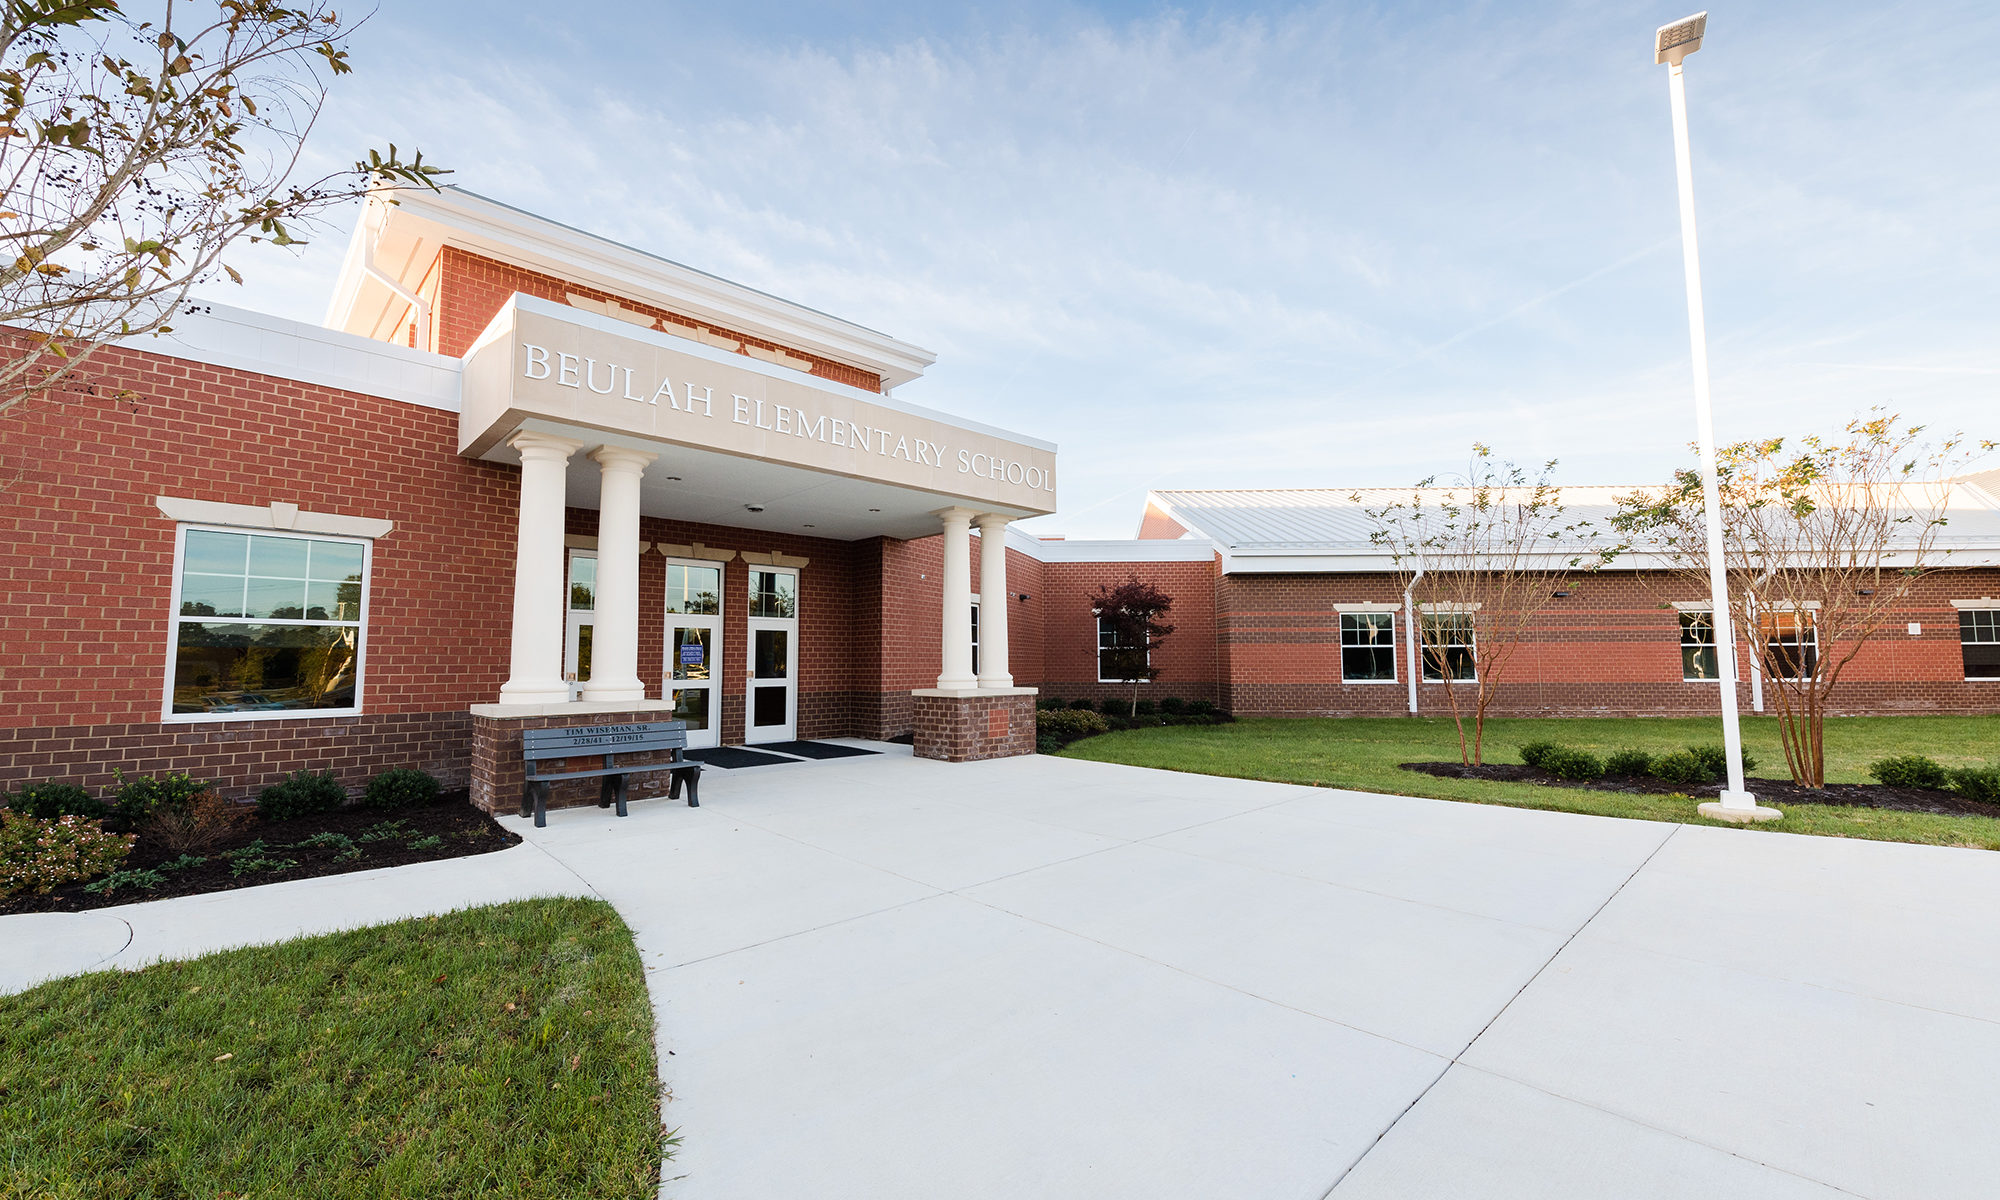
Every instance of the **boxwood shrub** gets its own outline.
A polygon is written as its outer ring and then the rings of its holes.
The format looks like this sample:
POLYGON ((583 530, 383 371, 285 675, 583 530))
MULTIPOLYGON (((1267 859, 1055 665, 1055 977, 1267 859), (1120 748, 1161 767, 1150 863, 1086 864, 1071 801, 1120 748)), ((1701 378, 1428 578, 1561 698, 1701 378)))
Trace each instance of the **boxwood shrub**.
POLYGON ((1578 781, 1588 781, 1602 778, 1605 773, 1605 764, 1594 755, 1584 751, 1557 746, 1540 753, 1540 769, 1565 780, 1578 781))
POLYGON ((1652 764, 1652 774, 1663 782, 1680 786, 1692 786, 1715 782, 1720 776, 1709 769, 1708 765, 1688 750, 1682 749, 1655 757, 1652 764))
POLYGON ((44 819, 66 816, 77 816, 101 820, 109 814, 109 807, 84 789, 71 784, 56 782, 45 782, 27 785, 7 799, 7 806, 17 812, 44 819))
POLYGON ((2000 767, 1957 768, 1949 772, 1949 781, 1952 789, 1966 799, 1990 803, 2000 803, 2000 767))
POLYGON ((1520 747, 1519 756, 1523 764, 1538 769, 1546 769, 1542 762, 1548 754, 1562 749, 1555 743, 1546 741, 1529 742, 1520 747))
POLYGON ((1641 777, 1650 775, 1652 771, 1653 756, 1645 751, 1633 748, 1625 748, 1613 752, 1605 759, 1605 770, 1608 775, 1627 777, 1641 777))
POLYGON ((421 769, 405 767, 387 769, 376 775, 367 785, 362 800, 365 805, 379 809, 396 809, 425 806, 435 803, 440 793, 440 785, 437 779, 421 769))
POLYGON ((1909 754, 1887 757, 1877 760, 1868 766, 1869 774, 1885 786, 1945 790, 1951 785, 1950 773, 1940 764, 1926 755, 1909 754))
POLYGON ((212 788, 211 782, 196 779, 183 772, 170 772, 155 776, 126 776, 122 770, 113 769, 118 782, 117 797, 108 822, 113 827, 129 830, 137 827, 157 812, 165 810, 184 814, 194 801, 212 788))
POLYGON ((283 821, 315 813, 334 811, 343 806, 346 800, 346 790, 332 773, 301 770, 294 772, 281 782, 266 787, 260 792, 257 802, 258 813, 266 820, 283 821))
POLYGON ((1103 716, 1085 709, 1058 710, 1037 712, 1037 728, 1038 738, 1045 736, 1060 738, 1066 742, 1093 735, 1108 732, 1110 725, 1103 716))

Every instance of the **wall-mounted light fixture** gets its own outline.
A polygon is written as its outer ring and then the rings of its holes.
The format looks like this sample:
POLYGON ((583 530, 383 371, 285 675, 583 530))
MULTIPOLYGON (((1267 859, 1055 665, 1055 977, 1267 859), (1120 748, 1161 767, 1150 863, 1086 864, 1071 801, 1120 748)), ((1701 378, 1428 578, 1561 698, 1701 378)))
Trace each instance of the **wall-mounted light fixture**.
POLYGON ((1022 602, 1026 602, 1030 600, 1030 595, 1026 593, 1018 593, 1017 596, 1018 600, 1022 602))

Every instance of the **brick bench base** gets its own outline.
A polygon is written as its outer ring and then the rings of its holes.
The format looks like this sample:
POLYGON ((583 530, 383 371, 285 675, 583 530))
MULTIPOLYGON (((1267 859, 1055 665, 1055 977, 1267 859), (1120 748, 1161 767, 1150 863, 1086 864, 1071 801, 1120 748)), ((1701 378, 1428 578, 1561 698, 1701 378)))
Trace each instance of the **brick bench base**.
POLYGON ((915 756, 954 762, 1033 754, 1036 746, 1035 703, 1037 688, 1011 688, 983 690, 922 689, 914 691, 914 750, 915 756))
MULTIPOLYGON (((671 719, 673 705, 658 701, 645 701, 622 705, 585 703, 556 705, 480 705, 472 707, 471 803, 490 814, 518 812, 526 773, 522 750, 522 730, 590 725, 653 722, 671 719)), ((598 803, 599 780, 583 779, 553 784, 547 806, 552 809, 598 803)), ((649 757, 662 763, 662 770, 629 776, 629 799, 666 796, 671 781, 664 766, 673 755, 668 750, 649 757)), ((620 762, 637 761, 643 766, 648 755, 621 756, 620 762)), ((601 765, 601 754, 590 765, 601 765)))

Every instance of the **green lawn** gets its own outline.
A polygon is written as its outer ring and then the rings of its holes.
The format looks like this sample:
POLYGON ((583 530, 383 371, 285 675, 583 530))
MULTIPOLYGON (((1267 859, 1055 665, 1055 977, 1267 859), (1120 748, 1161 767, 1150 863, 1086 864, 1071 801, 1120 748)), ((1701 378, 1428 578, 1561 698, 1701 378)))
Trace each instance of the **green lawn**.
POLYGON ((113 1200, 130 1197, 249 1198, 649 1198, 657 1195, 663 1148, 651 1015, 639 956, 623 921, 602 901, 556 899, 519 902, 122 972, 76 976, 0 999, 0 1199, 113 1200))
MULTIPOLYGON (((1200 773, 1583 813, 1706 824, 1687 797, 1637 796, 1570 788, 1438 778, 1398 769, 1403 761, 1458 761, 1457 740, 1449 718, 1353 718, 1349 719, 1249 719, 1226 725, 1147 728, 1090 737, 1061 751, 1068 757, 1200 773)), ((1924 753, 1949 766, 1981 765, 2000 757, 2000 716, 1840 718, 1826 723, 1828 782, 1868 782, 1867 763, 1894 753, 1924 753)), ((1520 745, 1543 739, 1603 754, 1625 746, 1661 752, 1692 743, 1720 743, 1719 719, 1509 719, 1488 721, 1484 761, 1517 764, 1520 745)), ((1786 804, 1784 819, 1755 829, 2000 849, 2000 819, 1952 817, 1805 804, 1786 804)), ((1775 720, 1752 717, 1744 721, 1745 747, 1760 764, 1755 774, 1786 778, 1775 720)))

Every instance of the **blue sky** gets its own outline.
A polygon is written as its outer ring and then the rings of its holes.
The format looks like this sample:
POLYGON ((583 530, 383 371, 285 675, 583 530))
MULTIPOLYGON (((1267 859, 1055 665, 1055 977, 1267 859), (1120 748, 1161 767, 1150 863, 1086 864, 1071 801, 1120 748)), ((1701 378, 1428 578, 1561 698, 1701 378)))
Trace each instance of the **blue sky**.
MULTIPOLYGON (((898 396, 1061 443, 1062 512, 1029 528, 1078 536, 1130 536, 1146 488, 1399 485, 1454 466, 1477 439, 1522 462, 1557 457, 1564 482, 1660 479, 1685 457, 1693 424, 1665 70, 1650 63, 1650 31, 1684 10, 1629 3, 1143 6, 810 3, 530 5, 383 1, 315 137, 329 162, 388 141, 420 146, 470 189, 892 333, 938 353, 933 371, 898 396)), ((1761 3, 1716 11, 1688 76, 1719 437, 1820 432, 1877 403, 1940 427, 2000 438, 2000 5, 1944 2, 1917 5, 1761 3)), ((316 322, 339 263, 343 226, 297 257, 246 256, 247 286, 216 297, 316 322)))

